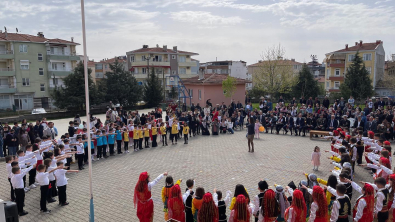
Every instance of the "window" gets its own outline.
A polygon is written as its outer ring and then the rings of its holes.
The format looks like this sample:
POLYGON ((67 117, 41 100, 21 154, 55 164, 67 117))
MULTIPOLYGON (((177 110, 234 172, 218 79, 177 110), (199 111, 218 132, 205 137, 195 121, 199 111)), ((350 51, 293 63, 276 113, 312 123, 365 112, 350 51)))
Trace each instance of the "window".
POLYGON ((22 85, 25 86, 30 86, 30 82, 29 78, 22 78, 22 85))
POLYGON ((201 90, 198 90, 198 95, 200 101, 201 99, 201 90))
POLYGON ((193 89, 189 89, 189 95, 192 99, 193 95, 193 89))
POLYGON ((179 62, 186 62, 186 57, 184 56, 179 56, 179 62))
POLYGON ((180 68, 179 70, 179 74, 186 74, 186 68, 180 68))
POLYGON ((134 73, 137 73, 135 74, 139 73, 139 69, 138 68, 134 68, 134 73))
POLYGON ((104 68, 107 69, 107 65, 105 65, 104 68))
POLYGON ((355 55, 348 55, 348 61, 353 61, 355 57, 355 55))
POLYGON ((19 45, 19 52, 27 53, 27 45, 23 44, 19 45))
POLYGON ((228 69, 221 69, 221 74, 228 74, 228 69))
POLYGON ((174 70, 172 70, 172 75, 176 75, 176 71, 174 70))
POLYGON ((42 83, 40 85, 40 90, 41 92, 45 92, 45 85, 46 84, 42 83))
POLYGON ((335 76, 340 76, 340 69, 335 69, 335 76))
POLYGON ((155 57, 154 55, 153 61, 156 62, 162 62, 162 55, 156 55, 155 57))
POLYGON ((103 64, 95 64, 95 68, 96 70, 99 69, 99 70, 103 69, 103 64))
POLYGON ((20 60, 20 69, 24 70, 28 70, 29 68, 29 60, 20 60))
POLYGON ((142 61, 145 61, 146 60, 146 56, 144 54, 142 57, 142 61))
POLYGON ((363 54, 363 60, 366 61, 371 61, 372 59, 372 54, 370 53, 366 54, 363 54))
POLYGON ((147 68, 142 68, 142 74, 146 74, 147 72, 147 68))
POLYGON ((38 61, 43 61, 43 54, 39 53, 38 54, 38 61))
POLYGON ((326 82, 326 88, 329 88, 330 82, 326 82))
POLYGON ((130 57, 130 61, 133 62, 135 61, 135 59, 134 55, 130 57))
POLYGON ((370 74, 371 74, 372 68, 370 67, 366 67, 366 69, 369 73, 370 74))
POLYGON ((330 74, 330 68, 328 68, 327 71, 327 75, 329 78, 330 74))
POLYGON ((176 59, 176 55, 172 55, 172 59, 176 59))
POLYGON ((336 81, 334 83, 334 89, 339 89, 340 85, 340 82, 336 81))
POLYGON ((43 68, 39 68, 39 75, 43 76, 44 74, 44 69, 43 68))

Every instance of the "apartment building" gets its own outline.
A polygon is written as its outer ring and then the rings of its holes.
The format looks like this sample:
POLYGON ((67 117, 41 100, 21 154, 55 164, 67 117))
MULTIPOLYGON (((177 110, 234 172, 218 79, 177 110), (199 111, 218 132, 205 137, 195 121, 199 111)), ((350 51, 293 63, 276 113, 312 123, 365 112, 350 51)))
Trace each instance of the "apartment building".
POLYGON ((274 64, 274 65, 278 66, 283 67, 290 70, 294 75, 297 75, 301 70, 304 63, 301 63, 294 60, 296 59, 281 59, 268 62, 270 61, 265 61, 259 60, 258 63, 253 64, 248 66, 247 69, 248 69, 248 73, 251 74, 252 82, 252 88, 256 83, 257 85, 257 80, 254 81, 254 76, 256 76, 262 69, 262 67, 266 67, 274 64))
POLYGON ((43 33, 39 32, 37 35, 33 35, 16 33, 9 33, 0 31, 0 109, 12 109, 14 105, 17 110, 29 110, 40 107, 49 108, 52 104, 50 97, 50 90, 57 86, 61 86, 63 83, 62 78, 70 74, 80 59, 76 54, 76 46, 80 44, 74 42, 72 37, 70 41, 59 39, 55 39, 45 38, 43 33))
POLYGON ((95 79, 95 83, 97 81, 99 81, 106 77, 105 76, 106 72, 111 72, 110 64, 116 63, 115 62, 116 59, 119 63, 121 63, 124 68, 125 71, 129 71, 127 60, 126 56, 117 56, 113 58, 108 58, 104 59, 98 62, 91 61, 91 64, 94 64, 94 70, 95 74, 93 75, 95 79))
POLYGON ((359 52, 359 54, 362 58, 366 68, 370 74, 370 77, 372 80, 373 89, 375 89, 376 85, 379 80, 383 79, 384 75, 385 57, 385 52, 383 46, 383 42, 380 40, 370 43, 365 43, 361 40, 360 42, 355 42, 355 45, 350 47, 347 43, 343 49, 342 49, 326 54, 325 83, 325 89, 327 93, 336 92, 340 92, 340 85, 344 82, 345 76, 347 69, 352 63, 356 53, 359 52))
MULTIPOLYGON (((203 74, 224 74, 228 75, 232 77, 238 78, 246 80, 251 80, 251 75, 249 75, 246 63, 245 61, 236 61, 227 60, 223 61, 214 61, 203 63, 200 64, 200 66, 199 71, 203 74)), ((252 87, 252 83, 248 82, 247 84, 246 82, 246 90, 250 90, 252 87)))
POLYGON ((150 47, 144 44, 142 48, 130 51, 126 53, 127 57, 127 65, 132 74, 136 78, 140 85, 144 84, 151 73, 153 68, 158 76, 162 84, 164 79, 166 87, 166 90, 169 90, 170 80, 170 75, 178 75, 182 79, 190 78, 198 75, 199 61, 193 59, 190 57, 200 55, 197 53, 178 50, 177 45, 170 49, 169 50, 165 44, 162 48, 157 45, 155 47, 150 47))

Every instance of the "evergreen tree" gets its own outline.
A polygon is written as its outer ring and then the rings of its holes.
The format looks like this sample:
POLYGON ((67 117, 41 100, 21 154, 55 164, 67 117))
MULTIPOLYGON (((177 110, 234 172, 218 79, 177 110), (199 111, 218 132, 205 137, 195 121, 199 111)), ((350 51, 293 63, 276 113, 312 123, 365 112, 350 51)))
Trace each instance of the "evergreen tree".
POLYGON ((313 75, 310 71, 310 70, 306 64, 304 64, 302 68, 298 74, 297 83, 293 87, 293 93, 294 97, 299 97, 303 96, 306 98, 311 97, 315 98, 319 94, 320 90, 319 84, 317 80, 315 80, 313 75))
MULTIPOLYGON (((63 78, 64 86, 57 87, 51 92, 51 96, 55 101, 54 103, 57 108, 63 109, 74 110, 78 109, 83 110, 85 102, 85 86, 84 69, 84 65, 81 61, 70 75, 63 78)), ((98 95, 98 91, 90 75, 91 71, 92 70, 88 69, 88 80, 89 90, 90 104, 92 105, 100 103, 100 98, 98 95)))
POLYGON ((355 56, 351 65, 347 69, 344 82, 340 85, 340 89, 341 93, 344 98, 348 98, 350 95, 354 97, 355 100, 364 99, 373 95, 374 94, 372 86, 372 81, 370 78, 370 74, 366 68, 364 63, 358 52, 357 52, 355 56))
POLYGON ((163 99, 162 90, 162 86, 157 75, 155 73, 154 68, 150 69, 152 70, 150 75, 147 81, 144 86, 144 100, 148 106, 149 107, 155 107, 159 105, 159 104, 163 99))
POLYGON ((109 64, 111 71, 106 73, 102 83, 99 84, 100 93, 106 98, 106 101, 113 101, 114 104, 118 103, 124 106, 132 106, 136 104, 141 98, 141 91, 142 87, 138 85, 138 83, 136 79, 126 71, 124 69, 123 65, 116 60, 113 64, 109 64))

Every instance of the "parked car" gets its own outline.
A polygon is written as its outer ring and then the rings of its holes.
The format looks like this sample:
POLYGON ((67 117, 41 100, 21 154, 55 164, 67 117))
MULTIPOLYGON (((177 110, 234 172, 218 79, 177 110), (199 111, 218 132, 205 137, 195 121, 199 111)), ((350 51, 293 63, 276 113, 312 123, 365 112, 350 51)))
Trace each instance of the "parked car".
POLYGON ((35 108, 37 109, 33 109, 31 113, 34 114, 42 114, 47 113, 44 108, 35 108))

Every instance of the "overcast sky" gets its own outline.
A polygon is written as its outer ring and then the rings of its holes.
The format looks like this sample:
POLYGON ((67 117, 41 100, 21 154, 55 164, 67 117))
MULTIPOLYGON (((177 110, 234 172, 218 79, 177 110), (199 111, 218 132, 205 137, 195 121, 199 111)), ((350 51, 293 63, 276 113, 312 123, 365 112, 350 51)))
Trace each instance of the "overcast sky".
MULTIPOLYGON (((88 56, 95 61, 120 55, 124 55, 129 51, 141 48, 143 44, 154 46, 158 45, 177 46, 181 50, 199 53, 195 58, 203 62, 217 60, 243 60, 250 64, 258 61, 263 51, 269 47, 280 44, 286 49, 286 58, 293 58, 301 62, 309 62, 311 53, 318 55, 318 60, 322 61, 326 53, 343 48, 346 44, 353 45, 357 41, 372 42, 383 40, 387 58, 395 52, 395 0, 110 0, 85 0, 88 56)), ((15 32, 16 26, 21 33, 32 34, 42 31, 47 38, 59 38, 69 40, 73 36, 76 42, 82 43, 80 8, 80 0, 1 0, 0 5, 0 29, 5 30, 2 26, 6 26, 9 32, 15 32)), ((76 51, 82 54, 82 46, 78 46, 76 51)))

